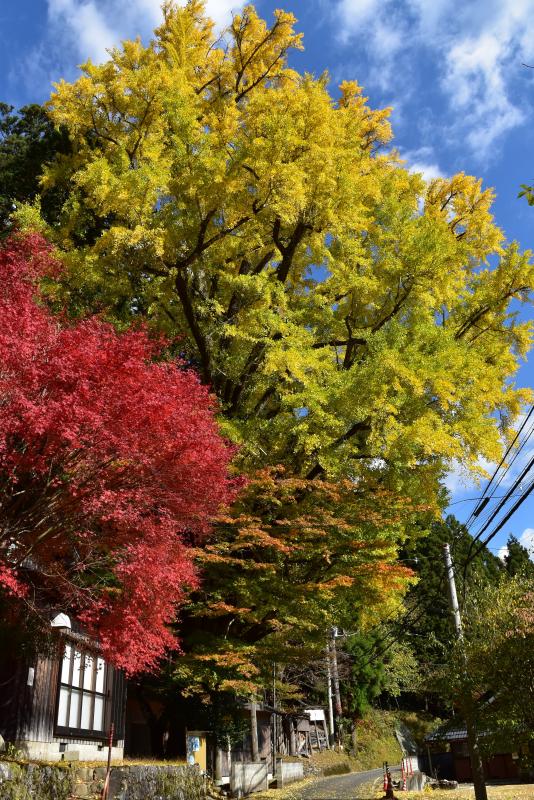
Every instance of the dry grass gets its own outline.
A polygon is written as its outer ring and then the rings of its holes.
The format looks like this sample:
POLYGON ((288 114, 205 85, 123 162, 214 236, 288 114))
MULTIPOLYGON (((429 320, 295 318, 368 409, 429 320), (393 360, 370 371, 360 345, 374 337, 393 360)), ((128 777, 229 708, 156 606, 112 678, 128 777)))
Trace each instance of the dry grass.
MULTIPOLYGON (((534 784, 521 784, 519 785, 491 786, 487 787, 488 800, 534 800, 534 784)), ((422 792, 410 792, 402 793, 402 797, 408 800, 428 800, 433 797, 436 800, 473 800, 475 796, 473 789, 464 789, 460 788, 457 790, 430 790, 422 792)))
MULTIPOLYGON (((422 792, 397 792, 398 800, 474 800, 474 789, 461 787, 455 790, 434 790, 428 787, 422 792)), ((492 786, 487 786, 488 800, 534 800, 534 784, 512 784, 514 785, 492 786)), ((384 796, 383 790, 374 787, 370 789, 368 785, 359 795, 360 800, 377 800, 384 796)))

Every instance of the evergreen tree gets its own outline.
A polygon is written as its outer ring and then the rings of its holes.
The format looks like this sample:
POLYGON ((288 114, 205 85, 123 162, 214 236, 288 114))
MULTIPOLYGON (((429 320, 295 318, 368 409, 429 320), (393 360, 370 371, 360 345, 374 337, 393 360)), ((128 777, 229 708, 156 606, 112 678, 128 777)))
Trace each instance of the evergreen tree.
POLYGON ((520 574, 525 574, 529 576, 534 576, 534 563, 532 559, 531 553, 515 536, 511 534, 508 539, 506 547, 507 551, 504 560, 506 570, 510 576, 514 577, 520 574))
POLYGON ((470 588, 496 584, 503 572, 502 562, 485 547, 465 571, 463 566, 472 552, 473 538, 466 527, 450 514, 446 519, 434 523, 426 536, 416 540, 413 545, 405 549, 401 556, 408 559, 419 581, 407 594, 406 603, 408 612, 405 623, 401 625, 400 634, 413 644, 419 663, 424 686, 428 687, 437 665, 441 663, 454 638, 443 556, 443 545, 449 542, 456 575, 458 597, 462 606, 470 588))
MULTIPOLYGON (((40 177, 46 164, 54 160, 58 154, 67 153, 70 149, 68 134, 65 128, 56 128, 43 107, 35 104, 26 106, 16 112, 13 107, 4 103, 0 103, 0 234, 10 229, 9 218, 19 203, 32 202, 40 192, 40 177)), ((41 213, 48 223, 58 222, 61 207, 67 198, 60 181, 57 186, 41 195, 41 213)))

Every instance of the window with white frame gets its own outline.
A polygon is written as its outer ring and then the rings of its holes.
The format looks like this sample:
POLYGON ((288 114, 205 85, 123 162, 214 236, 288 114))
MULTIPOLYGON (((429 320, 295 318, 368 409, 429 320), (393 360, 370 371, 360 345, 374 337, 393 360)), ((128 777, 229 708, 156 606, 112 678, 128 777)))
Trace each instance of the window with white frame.
POLYGON ((88 733, 94 736, 104 735, 106 723, 108 699, 108 667, 102 658, 74 642, 66 642, 61 667, 57 708, 56 727, 63 733, 88 733))

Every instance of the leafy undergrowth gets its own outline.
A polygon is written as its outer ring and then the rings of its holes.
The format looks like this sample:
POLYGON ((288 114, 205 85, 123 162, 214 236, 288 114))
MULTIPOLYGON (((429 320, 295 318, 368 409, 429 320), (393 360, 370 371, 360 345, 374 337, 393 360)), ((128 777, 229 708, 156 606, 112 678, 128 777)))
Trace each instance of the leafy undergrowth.
POLYGON ((356 770, 361 771, 381 767, 384 761, 393 764, 399 763, 403 755, 395 735, 395 727, 398 721, 396 714, 392 712, 379 711, 373 708, 360 723, 358 727, 357 756, 354 760, 357 765, 356 770))
MULTIPOLYGON (((51 766, 65 769, 86 768, 91 769, 105 767, 107 766, 107 760, 94 760, 90 761, 84 760, 67 761, 63 760, 41 760, 33 758, 27 758, 20 754, 0 753, 0 761, 21 765, 36 764, 43 766, 51 766)), ((126 758, 119 760, 115 759, 111 761, 111 768, 134 766, 155 766, 178 767, 187 765, 186 760, 169 760, 146 758, 126 758)))

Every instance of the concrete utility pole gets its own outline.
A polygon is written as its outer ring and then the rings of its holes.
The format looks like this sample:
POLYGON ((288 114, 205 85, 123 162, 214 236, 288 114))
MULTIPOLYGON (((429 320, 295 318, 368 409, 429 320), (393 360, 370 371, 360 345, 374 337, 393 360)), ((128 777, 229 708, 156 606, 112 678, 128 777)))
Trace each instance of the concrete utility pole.
POLYGON ((328 713, 328 729, 329 727, 328 741, 329 747, 333 747, 334 743, 334 721, 332 697, 332 677, 331 670, 330 647, 329 641, 327 641, 326 654, 327 687, 328 713))
POLYGON ((342 746, 342 725, 341 721, 342 717, 342 710, 337 659, 337 653, 335 640, 337 631, 337 628, 331 628, 331 637, 329 645, 331 664, 331 670, 332 680, 335 702, 335 712, 337 723, 337 731, 338 745, 342 746))
MULTIPOLYGON (((465 719, 475 794, 476 800, 487 800, 487 796, 482 759, 478 743, 475 718, 475 701, 470 691, 462 692, 461 703, 461 710, 465 719)), ((463 632, 460 612, 458 603, 454 572, 449 544, 444 544, 444 558, 447 575, 450 603, 454 619, 456 632, 459 639, 463 641, 463 632)))
POLYGON ((342 710, 340 690, 336 647, 335 638, 335 628, 332 631, 332 636, 330 644, 330 648, 332 667, 332 677, 335 701, 335 710, 338 717, 342 716, 342 710))

